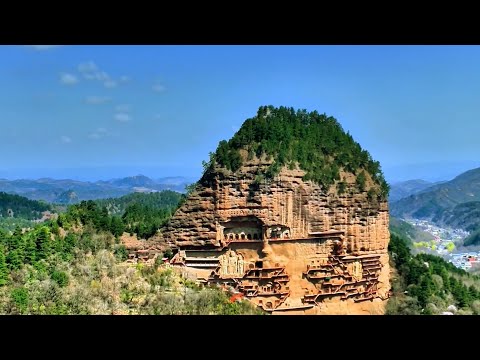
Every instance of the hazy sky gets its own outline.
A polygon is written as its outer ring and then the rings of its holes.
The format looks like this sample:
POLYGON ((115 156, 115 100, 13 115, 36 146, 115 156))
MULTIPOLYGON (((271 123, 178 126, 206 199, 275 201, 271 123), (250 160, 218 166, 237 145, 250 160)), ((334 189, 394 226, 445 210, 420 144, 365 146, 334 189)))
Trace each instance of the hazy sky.
POLYGON ((260 105, 290 106, 333 115, 375 159, 380 161, 388 180, 399 180, 420 177, 429 180, 439 180, 480 164, 480 81, 480 46, 80 46, 0 46, 0 177, 71 177, 81 179, 111 178, 141 173, 154 177, 179 175, 197 177, 201 172, 201 163, 222 139, 229 139, 245 119, 254 116, 260 105))

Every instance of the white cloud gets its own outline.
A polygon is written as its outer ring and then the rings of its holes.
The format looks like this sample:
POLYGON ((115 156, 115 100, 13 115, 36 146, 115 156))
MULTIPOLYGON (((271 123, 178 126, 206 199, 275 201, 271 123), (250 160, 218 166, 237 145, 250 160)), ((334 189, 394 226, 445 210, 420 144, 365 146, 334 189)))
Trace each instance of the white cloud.
POLYGON ((95 140, 97 140, 105 137, 109 135, 107 129, 103 128, 98 128, 93 132, 88 135, 89 138, 95 140))
POLYGON ((78 71, 82 73, 92 73, 97 71, 98 70, 98 66, 92 61, 87 61, 89 62, 82 63, 78 65, 78 71))
POLYGON ((62 73, 60 77, 60 81, 62 84, 69 85, 73 85, 77 83, 78 81, 77 77, 72 74, 66 73, 62 73))
POLYGON ((122 113, 129 112, 131 110, 131 106, 128 104, 120 104, 115 107, 115 111, 120 112, 124 112, 122 113))
POLYGON ((110 76, 104 71, 99 71, 95 73, 95 76, 96 80, 101 81, 106 81, 110 80, 110 76))
POLYGON ((125 75, 121 76, 118 81, 114 80, 108 73, 101 69, 96 63, 92 61, 87 61, 89 62, 80 63, 77 68, 80 73, 85 79, 90 80, 96 80, 103 83, 105 88, 113 88, 117 87, 119 82, 124 83, 130 81, 129 77, 125 75))
POLYGON ((125 123, 131 120, 131 118, 129 114, 125 113, 118 113, 114 115, 114 119, 120 122, 125 123))
POLYGON ((112 80, 108 80, 104 82, 104 86, 107 88, 115 88, 117 85, 118 84, 114 81, 112 80))
POLYGON ((100 74, 102 73, 90 72, 84 72, 83 75, 84 78, 88 80, 98 80, 101 75, 100 74))
POLYGON ((78 68, 78 71, 82 74, 85 79, 92 80, 97 80, 103 82, 110 80, 110 76, 104 71, 99 68, 96 63, 92 61, 87 61, 89 62, 80 63, 77 68, 78 68))
POLYGON ((104 104, 112 100, 111 99, 110 97, 97 96, 87 96, 85 100, 85 101, 87 104, 96 105, 104 104))
POLYGON ((33 50, 42 51, 47 50, 58 47, 63 46, 61 45, 26 45, 29 47, 35 49, 33 50))
POLYGON ((69 137, 64 135, 60 137, 61 142, 65 144, 71 143, 72 141, 73 140, 69 137))
POLYGON ((165 86, 164 86, 160 84, 156 84, 152 86, 152 90, 156 92, 162 92, 166 90, 165 86))

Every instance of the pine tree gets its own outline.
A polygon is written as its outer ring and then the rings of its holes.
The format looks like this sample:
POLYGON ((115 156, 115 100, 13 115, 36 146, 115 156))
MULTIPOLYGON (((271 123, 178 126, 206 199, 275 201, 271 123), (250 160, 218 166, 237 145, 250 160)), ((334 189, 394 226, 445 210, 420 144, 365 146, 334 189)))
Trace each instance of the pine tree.
POLYGON ((22 236, 22 232, 20 228, 18 226, 14 231, 13 233, 7 240, 8 251, 12 251, 18 249, 20 246, 20 240, 22 236))
POLYGON ((52 233, 56 235, 60 235, 59 225, 58 222, 54 220, 51 224, 52 233))
POLYGON ((9 251, 6 257, 6 261, 10 270, 17 270, 21 268, 23 264, 23 262, 20 255, 19 250, 15 250, 9 251))
POLYGON ((114 216, 111 221, 110 230, 116 237, 118 237, 122 235, 124 231, 124 225, 120 217, 116 216, 114 216))
POLYGON ((9 236, 5 230, 1 229, 0 230, 0 246, 7 246, 8 241, 9 237, 9 236))
POLYGON ((479 294, 474 285, 473 284, 469 287, 468 291, 472 301, 478 299, 479 295, 479 294))
POLYGON ((0 245, 0 286, 3 286, 7 284, 8 280, 8 270, 6 262, 5 253, 4 247, 0 245))
POLYGON ((51 246, 50 233, 48 228, 44 226, 41 226, 37 232, 36 237, 36 252, 37 250, 36 256, 37 260, 43 259, 47 258, 50 253, 51 246))
POLYGON ((26 244, 24 254, 25 263, 32 265, 35 263, 36 259, 36 245, 35 241, 34 234, 29 234, 26 239, 26 244))
POLYGON ((70 253, 74 247, 75 247, 77 242, 77 238, 75 234, 71 233, 68 233, 64 240, 64 249, 65 253, 70 253))
POLYGON ((53 245, 54 249, 57 254, 62 255, 64 251, 64 243, 62 239, 58 236, 55 236, 55 239, 53 245))

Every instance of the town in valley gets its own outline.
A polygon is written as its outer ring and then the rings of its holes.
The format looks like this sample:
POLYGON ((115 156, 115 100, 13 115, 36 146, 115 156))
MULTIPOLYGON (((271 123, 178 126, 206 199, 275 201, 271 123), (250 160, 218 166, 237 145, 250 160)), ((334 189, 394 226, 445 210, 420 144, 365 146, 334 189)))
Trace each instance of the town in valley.
POLYGON ((433 236, 434 239, 430 242, 424 242, 414 243, 414 246, 418 251, 431 253, 442 257, 457 267, 467 271, 480 267, 480 251, 471 251, 465 252, 462 248, 463 241, 470 233, 462 229, 457 229, 445 227, 440 227, 427 220, 413 219, 402 219, 417 228, 433 236))

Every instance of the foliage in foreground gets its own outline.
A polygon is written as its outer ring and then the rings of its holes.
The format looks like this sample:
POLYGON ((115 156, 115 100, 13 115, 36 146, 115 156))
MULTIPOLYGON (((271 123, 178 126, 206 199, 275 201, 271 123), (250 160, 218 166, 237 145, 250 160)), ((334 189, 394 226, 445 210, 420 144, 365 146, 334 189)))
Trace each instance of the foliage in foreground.
POLYGON ((141 263, 135 266, 124 263, 124 248, 116 243, 113 235, 106 232, 100 233, 88 227, 78 234, 70 233, 63 237, 53 234, 48 226, 43 225, 24 233, 17 231, 10 235, 4 231, 0 235, 0 314, 259 314, 258 310, 249 302, 230 302, 227 294, 218 289, 201 287, 190 281, 183 278, 172 269, 165 265, 145 266, 141 263))
POLYGON ((397 273, 392 280, 392 288, 394 295, 387 304, 387 314, 442 314, 451 304, 459 309, 457 314, 480 314, 480 277, 468 273, 447 262, 440 257, 428 254, 419 254, 412 256, 406 240, 392 233, 389 245, 390 255, 397 273))
MULTIPOLYGON (((148 237, 155 233, 160 225, 170 217, 176 198, 170 198, 170 205, 154 207, 149 204, 127 204, 122 216, 110 215, 107 209, 93 201, 86 201, 70 206, 66 213, 59 214, 58 218, 39 225, 32 229, 16 228, 13 232, 0 229, 0 314, 258 314, 259 310, 247 301, 230 303, 228 295, 220 289, 201 287, 183 278, 172 269, 162 264, 151 266, 125 264, 127 252, 124 246, 119 243, 119 236, 126 230, 148 237)), ((171 257, 167 252, 163 256, 171 257)))

